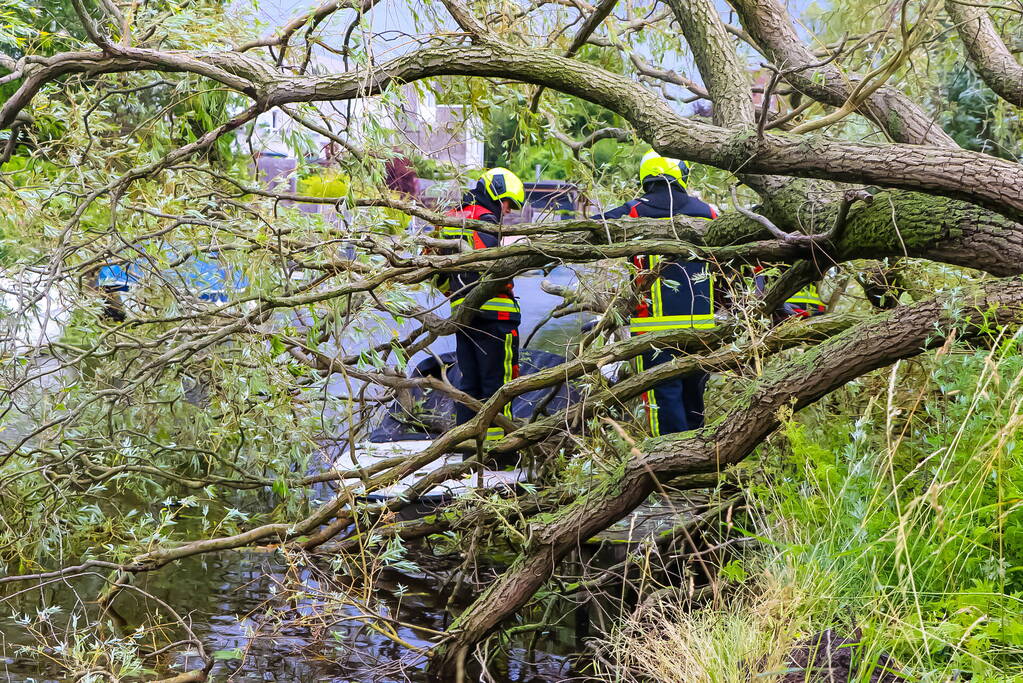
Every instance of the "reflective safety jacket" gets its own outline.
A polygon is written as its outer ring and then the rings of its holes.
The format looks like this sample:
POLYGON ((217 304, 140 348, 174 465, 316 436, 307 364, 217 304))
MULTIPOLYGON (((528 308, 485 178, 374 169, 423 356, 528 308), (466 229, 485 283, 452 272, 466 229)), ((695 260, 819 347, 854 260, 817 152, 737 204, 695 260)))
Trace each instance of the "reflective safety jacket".
POLYGON ((801 317, 810 317, 816 315, 822 314, 826 312, 826 305, 820 297, 817 288, 816 284, 810 284, 785 301, 784 307, 787 313, 801 317))
MULTIPOLYGON (((637 270, 636 281, 643 293, 643 297, 630 321, 630 333, 637 334, 661 330, 688 328, 710 329, 714 327, 714 284, 706 261, 688 260, 676 260, 671 257, 651 255, 633 257, 633 264, 637 270)), ((664 219, 677 215, 684 215, 710 220, 718 216, 710 205, 689 195, 679 184, 657 177, 644 184, 645 194, 595 218, 646 217, 664 219)))
MULTIPOLYGON (((473 319, 494 320, 517 322, 521 321, 521 311, 513 293, 513 286, 510 281, 504 286, 504 290, 482 304, 476 312, 473 319)), ((452 271, 441 275, 437 282, 438 288, 449 297, 453 313, 462 304, 481 277, 480 272, 466 271, 452 271)), ((499 207, 487 197, 477 197, 477 193, 471 192, 463 199, 463 207, 446 212, 446 216, 477 220, 497 224, 499 207)), ((500 246, 500 239, 495 233, 458 226, 439 228, 435 234, 444 239, 461 239, 474 249, 481 249, 500 246)), ((457 253, 457 250, 442 250, 442 253, 457 253)))
MULTIPOLYGON (((805 287, 789 298, 775 311, 781 318, 798 317, 805 318, 823 314, 827 312, 826 305, 819 295, 816 284, 810 284, 805 287)), ((766 290, 766 279, 762 273, 764 268, 757 265, 754 269, 756 290, 762 293, 766 290)))

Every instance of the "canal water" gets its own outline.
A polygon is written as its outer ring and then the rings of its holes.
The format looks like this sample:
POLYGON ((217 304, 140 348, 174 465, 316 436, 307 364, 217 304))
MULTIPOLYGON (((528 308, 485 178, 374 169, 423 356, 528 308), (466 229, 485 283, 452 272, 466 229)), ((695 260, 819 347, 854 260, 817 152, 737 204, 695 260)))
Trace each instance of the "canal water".
MULTIPOLYGON (((361 624, 364 607, 345 600, 328 567, 292 567, 274 552, 244 550, 192 558, 137 578, 137 587, 168 604, 191 624, 207 652, 216 655, 213 681, 424 681, 423 659, 361 624), (285 586, 305 585, 306 595, 282 595, 285 586)), ((105 577, 97 574, 35 588, 0 604, 0 680, 38 683, 68 680, 57 663, 74 650, 73 623, 92 623, 98 611, 93 601, 102 591, 105 577), (49 627, 28 629, 18 621, 19 615, 35 616, 42 609, 51 609, 49 627), (44 650, 27 652, 25 646, 44 650)), ((581 650, 574 613, 569 605, 562 623, 542 633, 527 632, 506 644, 506 654, 498 657, 489 672, 492 681, 541 682, 574 679, 573 654, 581 650)), ((463 604, 448 605, 448 596, 429 572, 387 570, 376 578, 370 600, 373 612, 422 628, 442 631, 463 604)), ((519 339, 526 339, 561 299, 541 290, 543 278, 564 286, 577 279, 570 268, 560 267, 547 274, 535 272, 516 278, 516 291, 524 314, 519 339)), ((576 315, 550 321, 535 335, 529 347, 564 355, 571 341, 578 338, 584 318, 576 315)), ((125 590, 116 603, 122 636, 131 634, 155 609, 139 592, 125 590)), ((193 668, 197 658, 184 647, 160 662, 160 673, 167 676, 193 668)), ((396 635, 413 646, 427 649, 431 643, 424 631, 398 625, 396 635)), ((450 337, 435 344, 434 352, 454 350, 450 337)), ((181 630, 168 625, 168 639, 183 638, 181 630)), ((422 303, 429 304, 433 295, 424 291, 422 303)), ((390 329, 381 329, 380 335, 394 335, 390 329)), ((10 592, 32 587, 19 584, 10 592)))
MULTIPOLYGON (((273 552, 239 551, 186 560, 137 580, 138 587, 169 604, 192 624, 193 630, 216 660, 212 675, 213 681, 348 681, 353 682, 426 681, 422 658, 359 623, 365 611, 341 600, 339 587, 330 585, 323 571, 306 569, 294 574, 273 552), (307 597, 293 600, 282 597, 282 587, 297 580, 309 591, 307 597)), ((573 627, 554 627, 539 638, 533 651, 527 653, 531 632, 512 642, 507 655, 499 656, 489 671, 494 681, 538 682, 559 681, 574 677, 572 654, 579 649, 573 627)), ((454 615, 446 606, 447 597, 431 578, 386 571, 374 583, 374 611, 392 619, 435 630, 443 630, 454 615)), ((46 658, 19 653, 19 645, 39 646, 39 642, 10 619, 0 620, 0 681, 51 683, 70 680, 56 667, 45 666, 46 658)), ((71 617, 95 616, 96 607, 75 600, 75 592, 84 598, 100 594, 103 585, 101 577, 89 577, 46 587, 20 597, 15 604, 30 613, 43 606, 63 608, 51 618, 63 630, 71 617)), ((130 590, 117 598, 116 607, 128 634, 143 621, 154 605, 130 590)), ((178 650, 161 668, 166 677, 198 666, 194 650, 178 650)), ((399 626, 394 631, 405 642, 424 649, 432 645, 419 629, 399 626)), ((47 656, 59 659, 57 638, 48 643, 47 656)), ((171 629, 177 638, 183 637, 182 629, 171 629)))

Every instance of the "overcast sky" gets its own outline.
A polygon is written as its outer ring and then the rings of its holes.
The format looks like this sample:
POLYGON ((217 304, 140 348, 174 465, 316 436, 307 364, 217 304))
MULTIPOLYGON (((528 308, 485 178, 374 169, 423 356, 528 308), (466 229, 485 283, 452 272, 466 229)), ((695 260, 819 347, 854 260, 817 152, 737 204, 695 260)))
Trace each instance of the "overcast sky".
MULTIPOLYGON (((417 46, 408 35, 429 32, 439 25, 454 26, 439 2, 425 3, 418 0, 382 0, 370 13, 370 30, 375 36, 372 43, 376 60, 383 61, 417 46)), ((236 0, 235 6, 241 15, 253 18, 262 25, 260 33, 267 33, 293 17, 318 5, 320 0, 236 0)), ((336 13, 320 27, 321 33, 329 43, 339 44, 350 23, 357 16, 354 11, 347 10, 336 13)), ((697 81, 701 80, 697 71, 688 59, 681 57, 673 63, 660 60, 660 66, 676 70, 697 81)), ((798 17, 813 0, 785 0, 793 16, 798 17)), ((725 0, 715 0, 721 15, 732 22, 737 24, 725 0)), ((758 68, 759 58, 751 55, 750 69, 758 68)), ((638 45, 638 53, 645 54, 644 46, 638 45)))

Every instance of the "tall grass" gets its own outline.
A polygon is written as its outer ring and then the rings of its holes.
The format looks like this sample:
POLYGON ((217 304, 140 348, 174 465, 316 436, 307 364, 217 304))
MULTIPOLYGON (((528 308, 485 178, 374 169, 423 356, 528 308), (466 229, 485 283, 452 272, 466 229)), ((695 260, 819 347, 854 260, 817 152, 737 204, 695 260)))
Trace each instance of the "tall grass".
POLYGON ((851 680, 867 681, 887 653, 907 681, 1023 681, 1023 448, 1019 443, 1023 421, 1023 361, 1013 339, 990 351, 946 348, 925 358, 875 373, 785 422, 783 430, 739 471, 753 510, 740 532, 757 537, 729 567, 730 584, 716 606, 694 609, 670 599, 624 623, 602 643, 604 659, 615 664, 603 673, 608 680, 705 681, 724 682, 816 680, 793 670, 787 656, 797 643, 828 628, 847 636, 862 635, 851 680))

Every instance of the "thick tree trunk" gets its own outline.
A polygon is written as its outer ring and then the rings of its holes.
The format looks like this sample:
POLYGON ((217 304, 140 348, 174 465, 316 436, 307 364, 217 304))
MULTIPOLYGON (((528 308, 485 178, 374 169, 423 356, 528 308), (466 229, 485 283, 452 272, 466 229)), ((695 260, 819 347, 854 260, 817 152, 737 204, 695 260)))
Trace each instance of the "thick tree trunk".
POLYGON ((1023 318, 1023 280, 1017 278, 988 282, 971 294, 955 296, 955 307, 945 296, 912 306, 901 306, 809 350, 784 367, 763 378, 752 393, 715 427, 646 441, 643 455, 625 461, 621 473, 581 498, 548 521, 541 522, 529 528, 530 543, 518 560, 450 627, 451 638, 436 651, 429 669, 436 680, 454 680, 470 647, 496 629, 503 620, 521 608, 550 576, 559 561, 578 543, 617 520, 639 505, 661 480, 678 476, 717 471, 746 457, 778 424, 780 410, 786 406, 804 407, 860 375, 940 345, 952 330, 964 338, 983 333, 980 325, 1019 323, 1023 318), (949 318, 950 310, 959 311, 958 318, 949 318))
MULTIPOLYGON (((913 192, 883 191, 876 194, 872 203, 858 203, 851 208, 841 235, 833 245, 824 244, 803 258, 816 257, 825 269, 836 263, 863 258, 914 257, 981 270, 1001 277, 1023 273, 1023 225, 971 203, 913 192)), ((788 226, 808 234, 826 233, 835 222, 839 203, 815 204, 811 211, 806 205, 806 192, 796 187, 771 198, 770 212, 772 216, 798 216, 802 222, 788 226)), ((767 230, 755 222, 733 213, 725 215, 709 224, 703 241, 710 246, 736 244, 771 238, 767 230)))
MULTIPOLYGON (((812 54, 806 44, 798 36, 786 9, 778 0, 732 0, 731 4, 739 14, 743 26, 753 38, 759 48, 779 69, 784 70, 785 78, 794 88, 817 100, 839 108, 846 103, 857 86, 859 79, 841 71, 832 64, 821 64, 822 60, 812 54)), ((952 138, 945 133, 937 123, 901 92, 892 87, 885 86, 870 95, 861 105, 860 112, 874 123, 894 141, 912 144, 957 147, 952 138)))
POLYGON ((973 64, 986 84, 1006 101, 1018 107, 1023 107, 1023 67, 1013 56, 997 32, 985 6, 978 4, 956 0, 946 0, 945 6, 949 15, 955 23, 957 30, 973 64))
POLYGON ((295 103, 365 98, 397 83, 448 75, 507 78, 555 89, 601 105, 624 116, 642 137, 664 154, 741 173, 778 174, 884 186, 918 191, 970 201, 1017 220, 1023 219, 1023 165, 963 149, 916 145, 852 142, 811 135, 758 134, 746 127, 725 128, 682 117, 662 98, 632 80, 589 64, 549 52, 492 41, 476 45, 445 45, 423 48, 367 70, 362 68, 340 74, 284 78, 257 61, 235 52, 163 52, 152 50, 128 50, 114 58, 101 53, 67 53, 35 63, 15 94, 0 109, 0 128, 6 128, 47 82, 67 73, 106 73, 124 71, 188 71, 206 76, 254 98, 259 110, 295 103))

